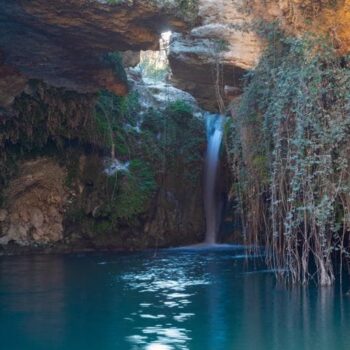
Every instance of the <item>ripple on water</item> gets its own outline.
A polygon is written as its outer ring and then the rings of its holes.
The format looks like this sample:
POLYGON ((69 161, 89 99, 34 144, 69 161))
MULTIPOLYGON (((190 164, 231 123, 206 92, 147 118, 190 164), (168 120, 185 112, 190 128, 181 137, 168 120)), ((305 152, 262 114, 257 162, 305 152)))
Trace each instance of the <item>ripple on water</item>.
POLYGON ((177 322, 183 322, 187 320, 193 316, 195 316, 195 314, 193 313, 180 313, 179 315, 175 315, 174 318, 177 322))
POLYGON ((134 329, 135 334, 127 338, 128 342, 136 349, 176 349, 185 350, 189 348, 187 344, 191 339, 188 330, 184 327, 177 327, 181 323, 185 324, 195 313, 185 312, 195 295, 195 287, 211 284, 210 275, 203 269, 198 272, 198 264, 190 264, 194 256, 182 256, 181 259, 167 258, 151 259, 144 265, 142 270, 138 269, 129 272, 119 276, 119 280, 123 283, 125 289, 139 293, 146 293, 158 301, 153 303, 143 302, 138 305, 137 317, 143 320, 144 324, 144 328, 136 327, 134 329))
POLYGON ((141 330, 143 335, 136 334, 128 337, 127 340, 132 344, 137 347, 134 349, 139 349, 141 345, 145 349, 184 349, 182 350, 188 349, 186 342, 192 339, 188 335, 189 331, 183 328, 169 327, 163 327, 159 325, 147 327, 141 330), (154 339, 152 340, 148 340, 151 335, 154 339))
MULTIPOLYGON (((178 349, 183 350, 188 349, 188 344, 191 339, 188 324, 195 315, 192 311, 190 306, 196 297, 199 286, 211 285, 215 282, 212 271, 208 270, 208 265, 217 262, 217 256, 209 250, 203 255, 189 253, 182 254, 177 257, 173 255, 152 257, 142 263, 142 269, 138 266, 124 274, 117 276, 117 280, 122 283, 125 290, 145 294, 143 302, 136 306, 137 311, 131 315, 135 320, 134 334, 127 338, 128 342, 132 344, 133 349, 178 349), (143 327, 136 327, 141 324, 137 319, 142 320, 143 327), (152 298, 153 302, 149 302, 148 298, 152 298)), ((253 257, 244 251, 240 253, 237 248, 234 254, 222 255, 220 261, 234 260, 236 255, 238 260, 259 258, 263 255, 257 254, 253 257)))
POLYGON ((158 319, 165 318, 166 316, 162 314, 158 315, 145 314, 141 314, 140 317, 143 318, 154 319, 158 319))

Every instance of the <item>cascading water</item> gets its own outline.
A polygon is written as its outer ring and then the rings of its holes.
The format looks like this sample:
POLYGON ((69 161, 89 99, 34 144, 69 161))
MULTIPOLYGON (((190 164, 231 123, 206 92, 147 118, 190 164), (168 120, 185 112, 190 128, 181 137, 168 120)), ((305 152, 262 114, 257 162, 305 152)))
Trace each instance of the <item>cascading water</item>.
POLYGON ((216 179, 219 160, 219 153, 223 135, 223 123, 224 119, 223 116, 219 115, 208 114, 206 118, 207 140, 206 172, 205 177, 205 195, 204 199, 205 201, 206 223, 206 232, 205 243, 209 244, 213 244, 216 242, 218 227, 219 229, 218 214, 218 203, 216 199, 215 190, 216 179))

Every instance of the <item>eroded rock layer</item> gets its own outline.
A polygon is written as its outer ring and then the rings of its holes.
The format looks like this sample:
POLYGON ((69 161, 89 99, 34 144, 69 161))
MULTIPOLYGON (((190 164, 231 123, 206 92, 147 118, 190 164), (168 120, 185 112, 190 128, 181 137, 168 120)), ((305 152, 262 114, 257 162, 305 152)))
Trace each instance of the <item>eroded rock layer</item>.
POLYGON ((65 175, 65 170, 52 160, 45 158, 40 158, 35 160, 23 162, 20 167, 18 176, 10 182, 5 195, 9 204, 5 209, 0 209, 0 217, 2 233, 0 240, 0 244, 6 244, 12 241, 22 245, 45 244, 59 242, 63 237, 63 222, 64 206, 67 196, 67 192, 64 185, 65 175))
POLYGON ((242 76, 246 71, 254 68, 259 61, 263 50, 266 44, 263 38, 257 34, 259 23, 263 22, 267 23, 278 22, 281 28, 288 34, 294 36, 300 36, 307 33, 330 37, 341 56, 350 52, 350 0, 272 0, 268 1, 254 0, 221 0, 215 1, 199 0, 199 15, 202 22, 188 34, 182 35, 174 34, 169 53, 169 59, 173 74, 173 82, 176 86, 189 92, 197 98, 203 108, 213 111, 223 111, 230 101, 242 93, 242 76))
POLYGON ((246 70, 252 69, 257 63, 261 53, 262 45, 261 41, 257 35, 242 28, 246 24, 250 22, 250 16, 241 11, 242 1, 238 0, 231 1, 225 0, 211 1, 199 0, 199 13, 201 20, 201 25, 195 28, 187 35, 174 34, 169 51, 169 60, 173 73, 173 83, 180 88, 189 92, 197 98, 202 107, 211 111, 217 111, 222 109, 220 99, 226 104, 241 93, 242 77, 246 70))
MULTIPOLYGON (((2 53, 1 65, 10 66, 17 72, 13 77, 17 82, 12 90, 12 94, 18 94, 23 80, 33 78, 42 80, 55 87, 63 87, 80 92, 94 92, 101 88, 105 88, 119 95, 125 95, 128 89, 125 77, 116 60, 105 55, 110 52, 131 50, 136 51, 143 49, 154 49, 158 47, 160 33, 167 28, 182 31, 187 25, 183 15, 179 12, 174 10, 176 1, 164 3, 153 0, 120 2, 113 5, 112 2, 92 0, 33 0, 16 0, 12 1, 0 0, 0 49, 2 53)), ((10 103, 14 97, 0 85, 0 102, 4 105, 10 103)), ((0 67, 0 79, 6 78, 7 68, 0 67)))
POLYGON ((346 54, 350 52, 350 0, 271 0, 265 3, 259 0, 242 0, 242 8, 245 13, 248 13, 256 19, 262 19, 270 22, 276 20, 280 23, 281 27, 286 30, 289 34, 296 35, 301 35, 305 33, 314 33, 332 38, 334 44, 338 50, 339 54, 346 54))

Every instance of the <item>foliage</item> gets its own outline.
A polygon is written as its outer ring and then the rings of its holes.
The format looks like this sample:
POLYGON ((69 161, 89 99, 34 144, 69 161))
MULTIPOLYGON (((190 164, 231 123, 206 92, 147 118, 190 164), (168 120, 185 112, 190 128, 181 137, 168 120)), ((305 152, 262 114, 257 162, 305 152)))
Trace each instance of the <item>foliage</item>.
POLYGON ((126 2, 125 0, 106 0, 107 3, 111 5, 115 5, 120 4, 126 2))
POLYGON ((170 102, 165 110, 161 112, 152 110, 148 112, 143 123, 144 131, 144 144, 149 151, 148 156, 152 159, 157 160, 157 167, 159 174, 164 174, 168 172, 175 172, 183 175, 184 181, 188 181, 187 187, 192 188, 198 183, 201 175, 203 150, 205 146, 204 131, 202 122, 193 116, 192 107, 183 101, 170 102), (153 140, 157 140, 156 145, 153 140))
POLYGON ((122 185, 115 201, 116 211, 112 213, 112 218, 117 220, 120 219, 129 220, 136 216, 145 212, 149 205, 149 201, 153 194, 156 188, 155 175, 153 170, 148 163, 140 159, 135 159, 130 162, 129 172, 125 174, 125 178, 123 180, 122 185))
POLYGON ((320 284, 332 284, 335 274, 332 258, 337 252, 341 259, 349 257, 348 244, 350 224, 349 205, 350 196, 348 155, 350 150, 348 135, 350 131, 349 98, 350 82, 349 59, 338 57, 327 39, 308 36, 298 39, 285 37, 278 31, 274 31, 270 45, 257 68, 247 76, 248 83, 227 137, 231 161, 241 201, 241 210, 247 233, 251 241, 261 242, 261 233, 270 251, 269 262, 280 271, 280 275, 294 282, 306 282, 313 276, 312 266, 316 267, 316 275, 320 284), (248 217, 260 212, 258 222, 248 217), (233 138, 240 134, 238 142, 233 138), (247 125, 254 126, 250 131, 247 125))
POLYGON ((132 93, 126 96, 117 96, 107 91, 101 91, 95 109, 95 121, 96 129, 95 142, 102 147, 105 146, 112 148, 116 147, 120 147, 117 151, 119 157, 119 151, 123 157, 127 152, 127 131, 120 127, 122 125, 127 125, 131 128, 135 128, 137 125, 138 97, 136 93, 132 93))
MULTIPOLYGON (((322 10, 335 8, 343 0, 305 0, 301 2, 296 0, 288 0, 288 7, 284 13, 284 16, 288 18, 289 21, 293 22, 297 16, 301 14, 305 20, 314 19, 319 15, 322 10)), ((261 0, 244 0, 240 3, 239 10, 242 12, 248 14, 252 13, 257 8, 258 10, 261 6, 261 0)), ((269 6, 269 1, 263 0, 263 6, 269 6)))
POLYGON ((171 114, 173 118, 175 118, 178 122, 183 123, 187 123, 188 119, 192 118, 192 107, 187 103, 183 101, 179 100, 176 101, 171 103, 170 103, 168 107, 167 108, 167 112, 171 114))
POLYGON ((196 16, 198 11, 198 7, 199 1, 197 0, 176 0, 178 4, 178 8, 179 8, 182 15, 192 17, 192 18, 196 16))
MULTIPOLYGON (((7 116, 3 116, 0 131, 0 195, 9 181, 16 173, 18 162, 26 157, 29 159, 38 156, 52 156, 67 169, 66 184, 70 194, 65 214, 65 226, 75 238, 77 230, 88 237, 100 232, 116 235, 122 228, 136 231, 142 226, 160 187, 169 185, 169 179, 176 179, 185 189, 197 185, 201 178, 204 133, 201 120, 194 117, 190 106, 181 101, 171 103, 167 108, 142 110, 137 92, 133 92, 123 98, 103 90, 97 95, 83 95, 62 89, 52 88, 37 82, 31 82, 31 92, 22 94, 14 103, 13 112, 7 116), (122 162, 129 162, 128 171, 117 171, 114 175, 110 176, 103 172, 103 158, 108 154, 122 162)), ((0 196, 0 205, 4 201, 0 196)))
POLYGON ((49 88, 43 84, 32 80, 31 85, 32 93, 28 94, 24 93, 15 100, 13 108, 14 113, 5 118, 0 133, 1 146, 17 145, 23 152, 32 150, 33 148, 40 149, 47 145, 51 140, 58 147, 62 147, 66 139, 75 139, 87 140, 93 128, 89 123, 91 120, 91 111, 94 105, 95 100, 93 95, 84 95, 56 88, 49 88))
POLYGON ((148 58, 144 58, 140 63, 139 66, 142 72, 143 77, 145 77, 151 79, 155 81, 165 81, 167 76, 170 72, 170 69, 168 65, 165 65, 161 67, 157 67, 157 66, 153 60, 148 58))
POLYGON ((24 157, 32 157, 36 155, 62 153, 67 142, 73 142, 73 140, 79 140, 83 143, 89 140, 94 128, 91 122, 91 111, 95 102, 94 95, 84 95, 55 88, 49 88, 44 84, 32 80, 30 83, 31 94, 25 93, 15 99, 13 110, 9 115, 2 116, 2 122, 0 130, 0 194, 6 186, 10 178, 16 174, 18 161, 24 157))
POLYGON ((177 101, 169 104, 164 111, 151 108, 142 112, 137 93, 132 93, 125 97, 118 97, 111 93, 104 91, 100 93, 95 116, 97 126, 98 142, 114 149, 114 156, 120 160, 129 162, 128 172, 118 172, 108 180, 108 186, 107 193, 112 193, 104 210, 109 218, 113 223, 111 229, 123 222, 133 225, 138 223, 138 217, 147 212, 156 189, 160 186, 166 174, 175 173, 187 181, 189 187, 196 185, 201 177, 203 141, 203 127, 200 120, 194 117, 191 107, 183 101, 177 101))

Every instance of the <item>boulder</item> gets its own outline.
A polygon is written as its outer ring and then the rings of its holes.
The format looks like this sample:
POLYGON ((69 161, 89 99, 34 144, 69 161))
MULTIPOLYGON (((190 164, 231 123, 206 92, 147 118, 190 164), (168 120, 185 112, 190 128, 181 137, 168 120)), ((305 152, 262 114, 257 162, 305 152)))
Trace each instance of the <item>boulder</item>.
POLYGON ((17 177, 11 180, 8 187, 5 191, 5 209, 0 210, 0 224, 2 233, 1 244, 5 244, 12 241, 20 245, 47 244, 59 241, 63 238, 63 225, 62 227, 64 209, 68 196, 64 183, 66 176, 66 171, 55 161, 49 158, 38 158, 38 159, 27 161, 22 161, 19 166, 19 173, 17 177))

